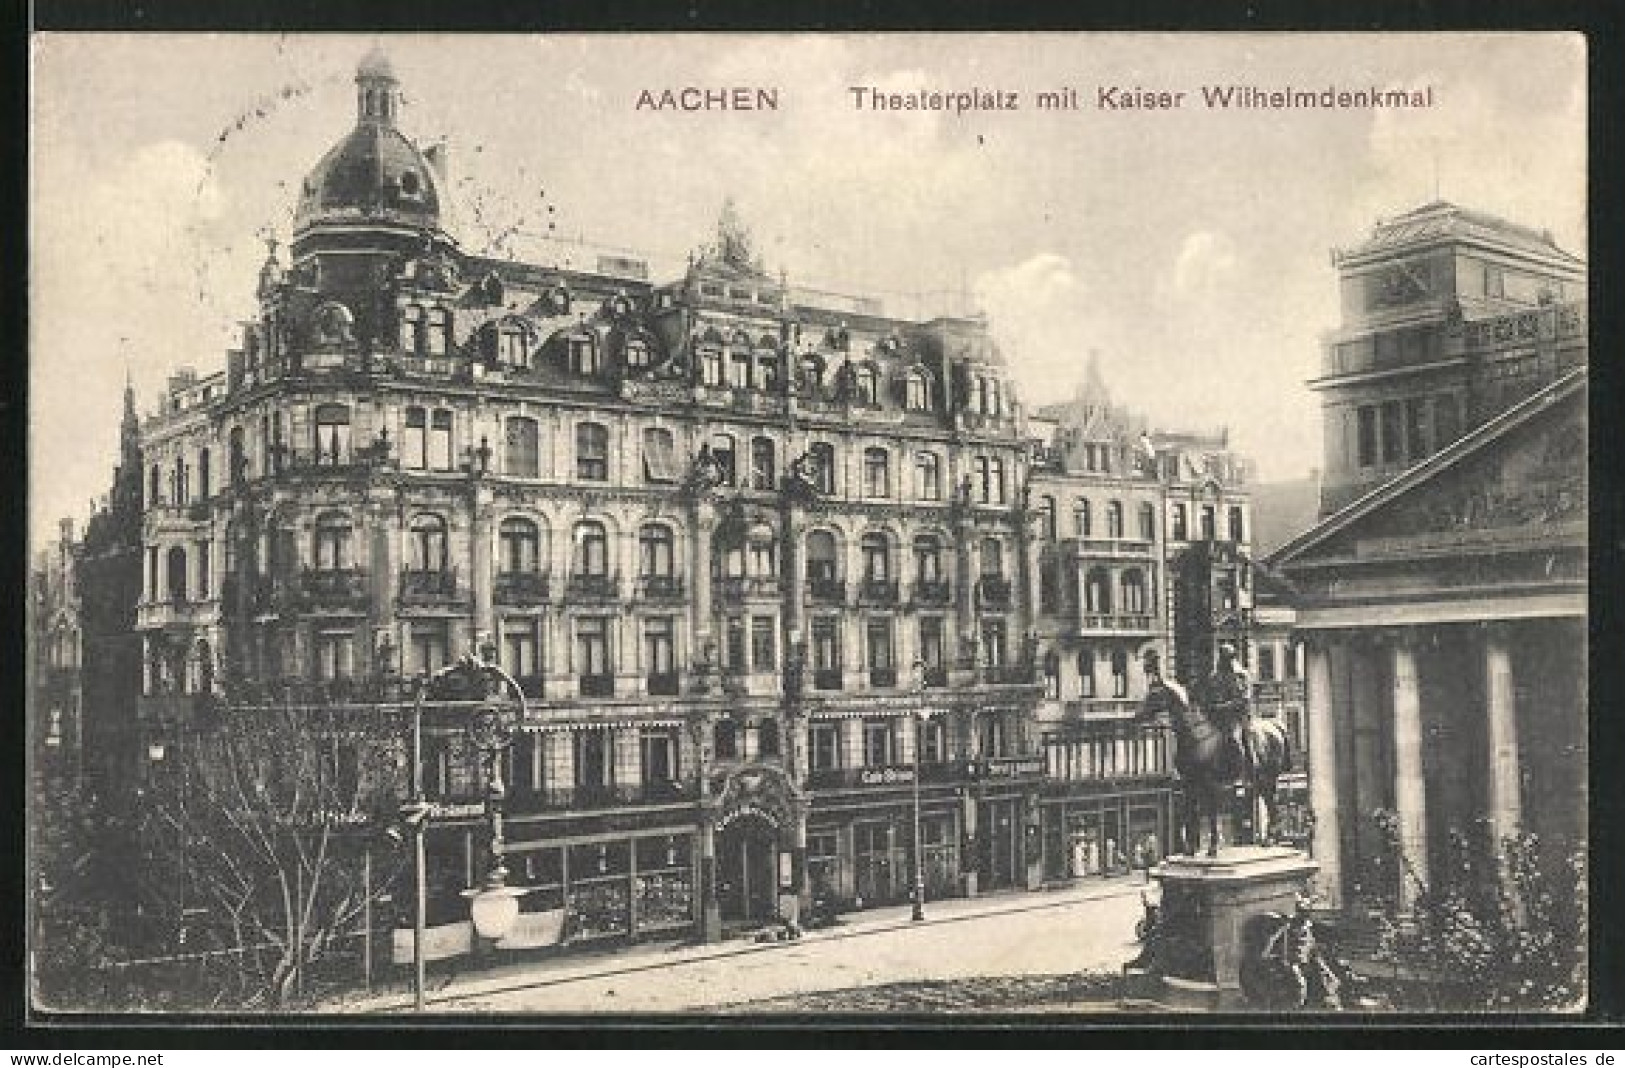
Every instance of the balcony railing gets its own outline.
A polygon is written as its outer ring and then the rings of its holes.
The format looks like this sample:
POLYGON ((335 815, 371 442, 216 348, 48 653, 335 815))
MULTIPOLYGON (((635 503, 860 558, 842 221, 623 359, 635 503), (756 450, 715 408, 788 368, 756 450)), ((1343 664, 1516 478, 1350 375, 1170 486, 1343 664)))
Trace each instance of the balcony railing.
POLYGON ((813 670, 813 686, 815 690, 832 691, 838 691, 842 689, 842 671, 837 668, 828 668, 813 670))
POLYGON ((652 696, 678 696, 680 692, 680 677, 676 672, 651 674, 646 677, 646 689, 648 694, 652 696))
POLYGON ((1303 701, 1305 696, 1305 685, 1302 679, 1283 679, 1255 682, 1253 686, 1253 696, 1255 701, 1303 701))
POLYGON ((1122 720, 1135 718, 1141 710, 1142 702, 1136 699, 1124 698, 1106 698, 1087 697, 1067 700, 1064 705, 1066 715, 1070 718, 1089 720, 1122 720))
POLYGON ((583 675, 579 677, 579 692, 582 697, 613 697, 615 692, 615 679, 613 675, 605 674, 603 675, 583 675))
POLYGON ((952 602, 952 586, 949 580, 919 580, 913 583, 911 594, 915 604, 923 606, 946 606, 952 602))
POLYGON ((1144 631, 1152 629, 1152 615, 1142 613, 1094 613, 1084 612, 1080 618, 1079 625, 1081 630, 1114 631, 1144 631))
POLYGON ((884 668, 871 668, 869 672, 869 683, 872 688, 896 688, 898 680, 898 674, 896 668, 892 667, 884 668))
POLYGON ((423 604, 459 602, 463 599, 455 567, 441 570, 407 569, 401 572, 400 595, 403 602, 423 604))
MULTIPOLYGON (((594 784, 536 789, 525 786, 511 786, 509 809, 516 811, 534 811, 540 809, 592 809, 693 800, 699 792, 694 780, 669 780, 661 779, 634 785, 622 784, 594 784)), ((478 801, 484 796, 472 790, 463 795, 445 800, 478 801)))
POLYGON ((494 598, 497 603, 505 605, 524 606, 541 604, 550 600, 550 576, 543 572, 498 572, 494 586, 494 598))
POLYGON ((989 665, 984 670, 984 677, 989 684, 1000 685, 1025 685, 1037 682, 1036 672, 1033 667, 1021 665, 989 665))
POLYGON ((760 599, 775 598, 781 595, 780 579, 776 576, 756 576, 754 577, 728 577, 715 580, 715 591, 718 599, 727 602, 734 602, 750 599, 760 599))
POLYGON ((307 569, 302 574, 300 586, 301 598, 304 608, 356 608, 365 606, 368 593, 366 571, 359 568, 307 569))
POLYGON ((899 599, 899 584, 896 580, 876 579, 863 579, 859 585, 858 598, 860 604, 871 606, 886 606, 895 605, 899 599))
POLYGON ((640 595, 643 599, 651 601, 672 601, 681 600, 685 594, 685 582, 681 576, 650 575, 642 577, 639 581, 640 595))
POLYGON ((620 576, 583 574, 574 574, 569 577, 567 585, 567 596, 572 600, 590 600, 597 601, 618 600, 620 596, 620 576))
POLYGON ((1151 540, 1118 538, 1083 538, 1073 539, 1078 554, 1090 556, 1148 556, 1153 552, 1154 544, 1151 540))
POLYGON ((846 581, 836 578, 814 577, 808 580, 808 596, 813 602, 827 604, 844 604, 846 597, 846 581))
POLYGON ((924 686, 929 689, 940 688, 946 688, 949 680, 948 669, 944 666, 927 666, 924 671, 924 686))
POLYGON ((1002 577, 984 576, 979 581, 977 587, 979 605, 984 609, 997 610, 1006 610, 1011 606, 1012 594, 1012 586, 1010 581, 1002 577))

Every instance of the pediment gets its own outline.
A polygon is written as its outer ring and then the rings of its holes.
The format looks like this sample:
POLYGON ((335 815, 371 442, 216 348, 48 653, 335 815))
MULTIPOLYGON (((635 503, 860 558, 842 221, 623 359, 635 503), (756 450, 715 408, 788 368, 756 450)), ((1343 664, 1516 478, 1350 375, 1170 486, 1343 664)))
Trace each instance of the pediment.
POLYGON ((1584 380, 1563 391, 1554 386, 1480 428, 1292 540, 1271 559, 1274 565, 1289 571, 1323 562, 1419 559, 1487 553, 1531 551, 1584 544, 1587 520, 1587 447, 1584 380))

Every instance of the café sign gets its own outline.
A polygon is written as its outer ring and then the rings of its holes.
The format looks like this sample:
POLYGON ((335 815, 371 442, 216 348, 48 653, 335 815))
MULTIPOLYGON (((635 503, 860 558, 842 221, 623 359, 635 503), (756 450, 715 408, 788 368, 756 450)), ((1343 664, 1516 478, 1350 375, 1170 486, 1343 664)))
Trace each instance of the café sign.
POLYGON ((861 769, 859 776, 859 784, 866 786, 880 786, 912 783, 915 779, 915 769, 911 766, 884 766, 861 769))

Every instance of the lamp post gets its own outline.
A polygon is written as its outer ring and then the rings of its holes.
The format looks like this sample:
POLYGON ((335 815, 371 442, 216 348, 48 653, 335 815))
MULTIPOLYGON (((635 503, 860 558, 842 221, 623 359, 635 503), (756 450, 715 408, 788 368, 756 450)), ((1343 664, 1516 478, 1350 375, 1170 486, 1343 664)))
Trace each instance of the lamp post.
POLYGON ((430 686, 454 674, 476 677, 482 681, 482 696, 489 698, 489 680, 501 682, 517 702, 517 715, 509 715, 500 704, 483 701, 468 729, 471 742, 481 751, 487 780, 486 813, 491 830, 491 865, 481 889, 464 892, 470 902, 470 917, 479 936, 494 939, 502 937, 518 916, 517 890, 507 887, 501 804, 506 794, 500 771, 501 757, 511 743, 516 724, 523 719, 526 706, 522 688, 513 677, 494 662, 495 645, 483 634, 478 642, 479 656, 470 654, 418 681, 413 704, 412 733, 411 798, 401 809, 402 820, 414 833, 415 906, 413 944, 415 1012, 425 1010, 425 944, 427 903, 425 833, 433 805, 424 795, 422 736, 424 700, 430 686))
POLYGON ((924 907, 925 893, 922 842, 921 798, 920 784, 923 765, 923 727, 931 712, 923 707, 926 669, 923 659, 914 662, 911 693, 915 700, 913 711, 915 740, 913 787, 913 868, 912 921, 919 922, 925 919, 924 907))

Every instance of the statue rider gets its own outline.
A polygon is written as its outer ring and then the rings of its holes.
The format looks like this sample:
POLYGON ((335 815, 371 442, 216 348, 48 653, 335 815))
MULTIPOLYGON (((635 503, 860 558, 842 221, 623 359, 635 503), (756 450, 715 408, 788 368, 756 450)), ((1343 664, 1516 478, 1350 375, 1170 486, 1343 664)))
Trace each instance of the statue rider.
POLYGON ((1217 649, 1217 665, 1207 681, 1204 695, 1208 713, 1218 727, 1226 733, 1242 775, 1257 764, 1250 726, 1251 719, 1250 682, 1246 672, 1236 663, 1236 651, 1233 645, 1223 642, 1217 649))

